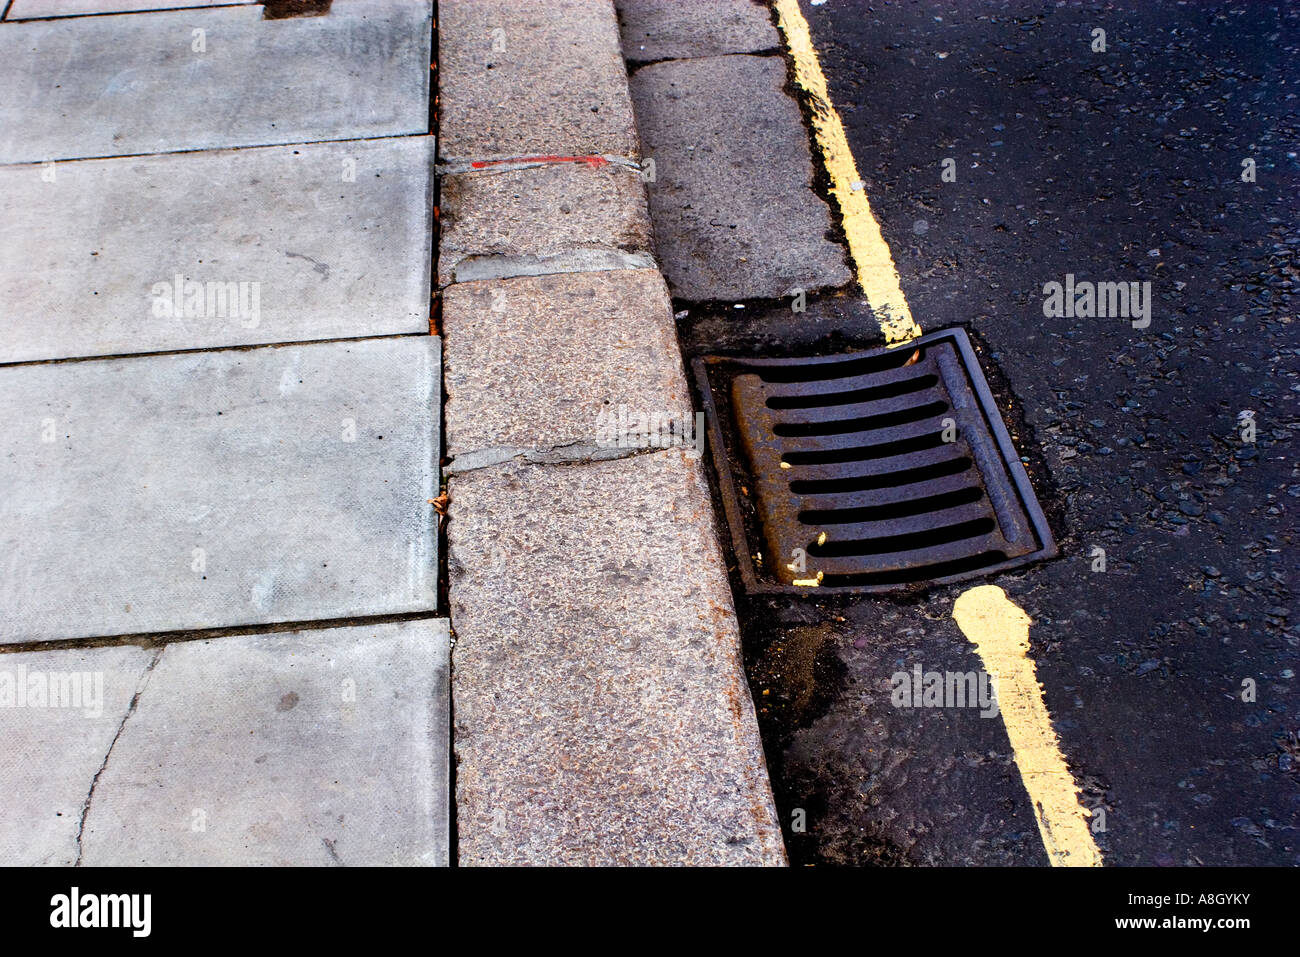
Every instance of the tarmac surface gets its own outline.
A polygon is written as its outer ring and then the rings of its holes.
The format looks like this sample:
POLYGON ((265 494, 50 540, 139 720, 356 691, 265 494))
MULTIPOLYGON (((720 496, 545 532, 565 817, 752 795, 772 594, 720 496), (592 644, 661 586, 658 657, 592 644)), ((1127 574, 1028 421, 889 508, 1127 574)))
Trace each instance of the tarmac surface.
MULTIPOLYGON (((886 6, 834 1, 802 7, 873 208, 895 259, 913 315, 927 332, 959 324, 969 329, 1062 550, 1058 560, 993 578, 1032 619, 1030 656, 1107 865, 1292 865, 1300 863, 1300 701, 1291 582, 1295 567, 1297 381, 1294 306, 1297 249, 1296 71, 1300 10, 1272 4, 953 5, 928 3, 886 6), (1078 282, 1150 283, 1150 316, 1045 316, 1046 284, 1078 282)), ((891 674, 912 669, 976 671, 980 662, 951 617, 953 601, 969 584, 892 597, 741 600, 747 662, 792 864, 1044 864, 1047 858, 1002 725, 969 708, 900 709, 890 706, 891 674)), ((768 347, 823 352, 870 344, 870 314, 851 293, 809 299, 808 313, 793 317, 787 305, 692 306, 680 329, 687 354, 768 347)))

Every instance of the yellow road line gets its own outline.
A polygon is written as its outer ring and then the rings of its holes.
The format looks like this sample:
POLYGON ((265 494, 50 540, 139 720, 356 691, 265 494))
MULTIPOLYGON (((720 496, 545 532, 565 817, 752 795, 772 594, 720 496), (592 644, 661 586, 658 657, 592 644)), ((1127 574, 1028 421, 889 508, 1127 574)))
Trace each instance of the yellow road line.
POLYGON ((831 180, 831 191, 840 206, 850 251, 857 268, 857 281, 879 321, 888 346, 903 345, 923 332, 913 318, 900 286, 899 275, 863 188, 840 118, 833 106, 808 27, 796 0, 775 0, 780 25, 795 64, 796 81, 811 100, 814 130, 831 180))
POLYGON ((1094 843, 1088 821, 1091 813, 1080 804, 1078 789, 1059 746, 1028 649, 1031 619, 996 586, 984 584, 965 591, 954 604, 953 616, 962 631, 974 644, 987 673, 995 677, 997 698, 1018 767, 1035 812, 1042 839, 1052 866, 1102 866, 1101 854, 1094 843))
MULTIPOLYGON (((1102 860, 1087 823, 1091 813, 1080 804, 1078 788, 1060 750, 1028 650, 1030 618, 996 586, 980 586, 963 593, 954 605, 953 615, 961 629, 974 644, 987 673, 996 676, 999 704, 1020 773, 1033 805, 1043 843, 1053 866, 1101 866, 1102 860)), ((779 23, 795 63, 796 81, 811 101, 814 129, 831 182, 831 191, 839 204, 860 287, 880 322, 888 346, 899 346, 921 335, 900 286, 899 275, 863 187, 839 116, 832 103, 807 24, 796 0, 774 0, 779 23)))

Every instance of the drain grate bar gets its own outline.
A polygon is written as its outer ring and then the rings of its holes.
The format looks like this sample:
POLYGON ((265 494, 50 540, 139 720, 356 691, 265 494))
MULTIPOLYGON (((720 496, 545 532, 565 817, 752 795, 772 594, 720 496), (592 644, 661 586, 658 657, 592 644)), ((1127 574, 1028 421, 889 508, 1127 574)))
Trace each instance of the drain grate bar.
POLYGON ((911 461, 918 464, 902 467, 887 459, 864 461, 848 469, 841 466, 805 466, 791 483, 791 492, 800 495, 830 494, 904 486, 925 481, 930 478, 960 473, 973 466, 972 459, 941 443, 934 447, 911 456, 911 461))
POLYGON ((872 591, 926 581, 956 580, 1055 555, 1055 544, 963 330, 949 330, 916 339, 905 348, 839 356, 792 359, 703 358, 693 364, 713 432, 713 452, 737 558, 747 588, 756 591, 803 590, 815 583, 823 588, 872 591))
POLYGON ((981 490, 974 489, 979 501, 899 516, 898 512, 865 521, 841 523, 822 523, 809 527, 806 535, 809 545, 806 549, 809 554, 878 554, 888 551, 907 550, 911 536, 918 536, 940 528, 980 526, 964 538, 986 533, 996 527, 988 512, 988 505, 981 490), (848 542, 858 546, 858 552, 846 551, 848 542), (819 546, 816 541, 823 533, 827 541, 819 546), (886 540, 894 547, 883 548, 886 540))

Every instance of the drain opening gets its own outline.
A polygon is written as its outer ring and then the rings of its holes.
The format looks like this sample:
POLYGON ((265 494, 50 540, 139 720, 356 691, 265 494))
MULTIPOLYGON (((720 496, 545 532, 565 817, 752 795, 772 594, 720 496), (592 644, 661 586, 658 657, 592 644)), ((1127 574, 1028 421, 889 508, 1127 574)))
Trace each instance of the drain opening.
POLYGON ((966 487, 957 490, 884 504, 801 510, 798 515, 799 521, 805 525, 816 526, 843 525, 885 520, 894 517, 904 517, 940 511, 944 509, 980 501, 984 496, 983 490, 977 487, 966 487))
POLYGON ((926 434, 893 442, 884 442, 878 445, 858 448, 832 448, 808 451, 794 451, 786 454, 784 460, 788 466, 803 465, 834 464, 867 461, 884 458, 894 458, 907 456, 913 453, 945 446, 941 429, 926 434))
POLYGON ((994 530, 996 524, 991 518, 981 517, 938 527, 922 528, 904 533, 821 542, 815 540, 805 548, 805 554, 816 557, 851 557, 889 554, 925 550, 934 547, 981 537, 994 530))
POLYGON ((879 590, 890 586, 897 587, 924 582, 928 580, 960 580, 1006 562, 1007 558, 1004 552, 990 551, 963 559, 933 564, 925 567, 888 572, 823 576, 821 587, 830 589, 879 590))
POLYGON ((930 375, 858 390, 819 394, 776 396, 770 397, 767 402, 769 408, 778 409, 805 408, 824 408, 894 397, 931 388, 939 383, 937 377, 930 375))
POLYGON ((1051 533, 963 329, 932 333, 903 348, 828 357, 756 359, 710 356, 692 364, 709 421, 712 454, 735 555, 746 589, 754 592, 826 590, 873 591, 973 577, 1056 555, 1051 533))
POLYGON ((776 423, 773 427, 774 434, 784 437, 802 437, 862 432, 934 418, 948 411, 947 403, 932 402, 924 406, 847 419, 834 419, 805 422, 776 423))

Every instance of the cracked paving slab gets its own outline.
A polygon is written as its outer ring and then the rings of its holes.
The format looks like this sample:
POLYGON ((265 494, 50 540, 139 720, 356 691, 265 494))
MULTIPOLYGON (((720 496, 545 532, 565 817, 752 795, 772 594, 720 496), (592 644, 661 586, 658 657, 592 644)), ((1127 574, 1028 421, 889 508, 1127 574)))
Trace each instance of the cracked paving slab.
POLYGON ((71 866, 78 860, 80 827, 89 791, 110 750, 157 652, 138 645, 119 646, 0 654, 0 778, 0 859, 6 866, 71 866))
POLYGON ((524 169, 484 170, 444 176, 441 181, 438 284, 525 275, 624 268, 656 268, 649 215, 638 170, 615 163, 572 162, 541 165, 524 169))
POLYGON ((448 860, 449 634, 445 618, 177 642, 166 646, 100 774, 86 816, 81 845, 83 865, 443 866, 448 860))
POLYGON ((0 163, 29 163, 53 160, 401 135, 428 132, 432 5, 418 0, 334 0, 329 16, 265 21, 259 5, 15 22, 0 32, 0 163))
POLYGON ((150 675, 163 654, 164 647, 155 648, 137 685, 135 693, 130 702, 114 736, 107 750, 103 761, 93 777, 79 816, 76 840, 77 852, 75 866, 81 866, 83 854, 83 840, 86 818, 92 803, 101 777, 113 755, 114 750, 121 735, 137 706, 141 695, 146 689, 150 675))
POLYGON ((506 447, 478 449, 462 454, 442 469, 445 475, 454 475, 492 467, 516 460, 522 463, 545 465, 557 465, 610 460, 655 451, 659 447, 623 447, 585 443, 573 443, 568 445, 545 449, 506 447))
POLYGON ((0 312, 7 324, 0 360, 9 362, 422 332, 428 331, 431 251, 433 137, 406 137, 362 142, 330 143, 115 159, 36 166, 0 167, 0 312))
POLYGON ((670 425, 695 427, 667 292, 658 270, 640 269, 560 274, 453 285, 444 291, 442 319, 445 347, 447 453, 454 458, 453 472, 475 460, 527 450, 564 453, 563 448, 617 448, 638 434, 660 434, 670 425))

